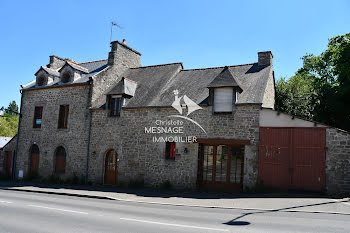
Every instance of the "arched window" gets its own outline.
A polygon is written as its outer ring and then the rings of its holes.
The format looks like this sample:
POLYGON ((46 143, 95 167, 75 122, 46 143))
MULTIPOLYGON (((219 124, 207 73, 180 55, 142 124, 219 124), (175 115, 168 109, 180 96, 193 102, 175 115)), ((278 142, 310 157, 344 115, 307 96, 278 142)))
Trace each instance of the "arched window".
POLYGON ((35 144, 33 144, 31 148, 30 155, 30 173, 33 174, 38 174, 39 168, 39 147, 35 144))
POLYGON ((63 73, 61 80, 63 83, 66 83, 71 81, 71 74, 68 72, 64 72, 66 73, 63 73))
POLYGON ((55 154, 55 173, 65 173, 66 165, 66 152, 64 148, 65 147, 60 146, 58 147, 57 148, 55 154))

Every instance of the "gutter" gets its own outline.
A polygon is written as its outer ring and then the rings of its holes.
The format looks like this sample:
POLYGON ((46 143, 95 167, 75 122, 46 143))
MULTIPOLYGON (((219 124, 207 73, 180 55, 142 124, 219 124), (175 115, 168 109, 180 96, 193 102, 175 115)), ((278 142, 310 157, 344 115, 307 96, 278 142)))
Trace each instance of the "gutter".
POLYGON ((23 94, 21 90, 20 89, 21 97, 20 110, 19 115, 19 119, 17 133, 16 147, 13 158, 12 167, 12 172, 11 176, 12 180, 15 180, 16 178, 16 167, 17 157, 18 149, 20 134, 21 120, 22 116, 22 112, 23 94))

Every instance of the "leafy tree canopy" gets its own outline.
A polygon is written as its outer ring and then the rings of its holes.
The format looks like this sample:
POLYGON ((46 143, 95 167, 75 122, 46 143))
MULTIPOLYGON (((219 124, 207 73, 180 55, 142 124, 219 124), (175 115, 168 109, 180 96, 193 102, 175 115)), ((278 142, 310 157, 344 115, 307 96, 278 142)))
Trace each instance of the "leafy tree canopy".
POLYGON ((317 56, 313 54, 307 54, 302 57, 303 63, 303 67, 298 70, 294 76, 287 80, 283 78, 276 83, 276 108, 281 111, 297 116, 320 122, 350 131, 350 33, 334 37, 329 40, 327 49, 324 52, 317 56))

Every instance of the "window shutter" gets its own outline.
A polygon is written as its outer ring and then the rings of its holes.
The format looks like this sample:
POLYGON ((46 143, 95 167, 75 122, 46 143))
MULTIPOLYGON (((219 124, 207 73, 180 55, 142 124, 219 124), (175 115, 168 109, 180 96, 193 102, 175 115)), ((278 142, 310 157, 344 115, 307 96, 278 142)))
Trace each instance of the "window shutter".
POLYGON ((215 88, 214 91, 214 112, 232 112, 233 94, 233 88, 229 88, 215 88))
POLYGON ((166 159, 175 159, 175 150, 176 146, 175 142, 166 142, 166 144, 165 155, 166 159))

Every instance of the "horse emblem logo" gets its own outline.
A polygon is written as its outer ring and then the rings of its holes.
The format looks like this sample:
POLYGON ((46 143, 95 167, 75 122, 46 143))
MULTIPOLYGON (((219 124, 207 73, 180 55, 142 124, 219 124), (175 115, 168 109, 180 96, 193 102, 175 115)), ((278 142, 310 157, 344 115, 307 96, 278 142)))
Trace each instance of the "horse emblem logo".
POLYGON ((195 124, 203 130, 205 134, 207 134, 203 127, 201 126, 195 121, 188 117, 189 115, 195 111, 202 109, 202 107, 201 107, 193 101, 186 95, 179 97, 179 92, 178 90, 174 90, 173 92, 175 96, 175 99, 171 106, 176 110, 178 111, 180 115, 172 115, 168 117, 173 117, 185 119, 195 124), (183 116, 183 107, 187 108, 187 112, 186 116, 183 116), (185 104, 182 105, 181 102, 182 98, 185 104))

